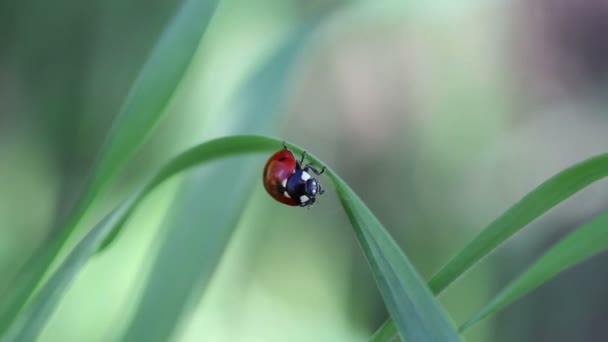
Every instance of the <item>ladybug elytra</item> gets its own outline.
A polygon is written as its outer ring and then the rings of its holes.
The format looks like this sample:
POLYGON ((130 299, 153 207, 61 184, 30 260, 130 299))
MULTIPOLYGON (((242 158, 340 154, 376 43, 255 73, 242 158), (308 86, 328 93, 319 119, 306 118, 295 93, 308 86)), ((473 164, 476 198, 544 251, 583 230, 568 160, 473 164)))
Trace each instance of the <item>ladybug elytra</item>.
POLYGON ((309 172, 320 175, 325 171, 325 166, 320 171, 310 164, 303 165, 306 156, 306 152, 302 153, 301 160, 297 160, 292 152, 283 144, 284 149, 277 152, 269 158, 264 168, 263 179, 264 186, 267 192, 276 200, 284 204, 292 206, 309 207, 315 203, 317 195, 322 195, 324 191, 318 182, 309 172))

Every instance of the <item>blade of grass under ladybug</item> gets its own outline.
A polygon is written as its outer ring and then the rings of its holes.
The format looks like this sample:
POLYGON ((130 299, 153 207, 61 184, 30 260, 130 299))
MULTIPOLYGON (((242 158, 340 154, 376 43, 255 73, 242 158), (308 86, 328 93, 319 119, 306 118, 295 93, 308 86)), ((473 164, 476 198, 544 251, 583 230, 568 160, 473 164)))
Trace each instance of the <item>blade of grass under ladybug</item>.
MULTIPOLYGON (((280 124, 279 109, 281 93, 287 86, 290 75, 290 70, 297 61, 298 55, 305 46, 322 18, 318 18, 317 20, 304 24, 293 32, 266 62, 260 68, 249 81, 245 83, 234 101, 237 107, 235 120, 230 120, 237 123, 233 130, 250 133, 269 134, 276 130, 280 124)), ((111 244, 121 230, 116 230, 104 243, 100 249, 104 249, 111 244)))
MULTIPOLYGON (((368 259, 390 313, 397 318, 397 324, 403 337, 409 341, 460 341, 459 336, 453 328, 440 306, 401 250, 375 217, 347 185, 331 170, 327 168, 327 173, 331 179, 350 219, 365 254, 368 259)), ((163 167, 151 181, 124 204, 110 214, 81 240, 74 251, 67 257, 50 279, 35 296, 28 308, 12 327, 8 334, 3 337, 3 341, 28 341, 35 338, 46 321, 67 286, 92 254, 113 230, 118 229, 145 195, 159 184, 178 173, 206 162, 240 154, 275 151, 282 141, 260 136, 234 136, 214 140, 197 146, 179 155, 163 167)), ((308 155, 311 161, 319 165, 325 165, 312 155, 308 155)), ((297 153, 303 153, 301 148, 291 145, 290 148, 297 153)))
POLYGON ((163 115, 165 109, 188 67, 217 5, 217 1, 195 0, 186 0, 164 32, 148 59, 133 86, 119 114, 116 119, 99 156, 88 185, 63 227, 33 256, 13 282, 0 307, 0 334, 9 326, 40 283, 61 249, 85 215, 105 191, 112 180, 146 139, 163 115))
MULTIPOLYGON (((197 302, 210 280, 249 199, 251 191, 262 175, 258 160, 240 159, 236 161, 224 161, 195 173, 185 179, 166 220, 160 247, 155 256, 138 306, 123 339, 127 341, 164 341, 173 337, 176 329, 192 309, 192 303, 197 302)), ((322 18, 305 24, 293 33, 243 89, 236 99, 239 103, 235 115, 237 119, 232 121, 237 123, 231 130, 235 132, 246 130, 266 133, 276 131, 280 122, 279 114, 291 70, 322 18)), ((280 148, 281 144, 275 143, 273 150, 280 148)))
MULTIPOLYGON (((601 154, 565 169, 538 186, 486 227, 454 257, 432 277, 428 284, 433 292, 438 295, 454 281, 484 257, 517 232, 555 206, 589 185, 603 178, 608 176, 608 154, 601 154)), ((382 336, 391 335, 395 336, 397 332, 395 326, 391 324, 383 324, 382 331, 375 333, 382 336)))
MULTIPOLYGON (((95 240, 86 239, 80 244, 86 244, 90 247, 80 247, 79 253, 72 253, 65 263, 53 276, 53 280, 46 283, 28 307, 19 317, 19 323, 11 326, 7 336, 23 336, 28 337, 37 336, 66 287, 83 264, 75 259, 86 259, 90 256, 89 249, 95 247, 100 251, 112 242, 119 232, 124 222, 142 198, 159 184, 173 175, 198 164, 208 161, 237 154, 276 150, 278 143, 274 140, 239 138, 221 139, 202 144, 185 152, 174 159, 164 167, 136 194, 126 209, 120 211, 120 215, 104 224, 97 225, 91 234, 100 238, 95 240), (108 231, 102 234, 99 230, 108 231)), ((308 37, 313 33, 314 25, 305 25, 290 38, 286 40, 286 44, 269 60, 244 88, 242 97, 249 105, 240 106, 248 111, 242 114, 244 118, 241 122, 242 126, 263 131, 275 128, 278 121, 275 114, 279 110, 270 110, 278 105, 277 99, 283 98, 279 93, 287 81, 291 64, 296 60, 298 53, 297 47, 303 46, 308 37), (253 115, 255 113, 268 113, 266 117, 253 115), (262 88, 266 94, 258 93, 262 88)), ((231 184, 212 190, 204 186, 195 189, 205 189, 205 193, 224 194, 228 188, 239 189, 231 198, 239 198, 244 201, 247 197, 245 188, 251 185, 253 181, 242 178, 242 182, 237 182, 241 175, 235 175, 231 178, 231 184)), ((215 208, 211 213, 223 213, 224 218, 239 217, 238 213, 227 213, 220 208, 215 208)), ((226 177, 225 169, 221 169, 219 177, 211 178, 211 183, 218 184, 217 179, 226 177)), ((196 272, 204 272, 205 268, 198 265, 196 272)), ((197 206, 188 210, 199 212, 201 207, 197 206)), ((223 249, 223 245, 217 241, 217 246, 223 249)), ((241 169, 243 165, 238 168, 232 166, 233 170, 241 169)), ((225 202, 213 200, 219 204, 225 202)), ((235 225, 227 221, 229 225, 235 225)))
POLYGON ((482 320, 496 313, 520 298, 548 281, 558 274, 595 255, 608 249, 608 211, 582 225, 557 243, 552 247, 522 274, 508 285, 485 306, 474 314, 461 326, 460 331, 466 331, 482 320))

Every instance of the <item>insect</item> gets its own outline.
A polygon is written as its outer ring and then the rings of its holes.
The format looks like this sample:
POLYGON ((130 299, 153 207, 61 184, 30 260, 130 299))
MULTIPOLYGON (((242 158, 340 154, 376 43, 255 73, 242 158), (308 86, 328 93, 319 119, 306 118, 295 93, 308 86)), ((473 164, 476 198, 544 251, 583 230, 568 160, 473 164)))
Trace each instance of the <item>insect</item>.
POLYGON ((311 164, 304 165, 306 152, 303 152, 299 162, 285 144, 283 144, 284 148, 271 156, 266 163, 263 174, 263 181, 266 191, 276 200, 284 204, 292 206, 309 207, 315 203, 317 195, 322 195, 324 191, 318 182, 309 172, 320 175, 326 170, 324 166, 320 171, 311 164))

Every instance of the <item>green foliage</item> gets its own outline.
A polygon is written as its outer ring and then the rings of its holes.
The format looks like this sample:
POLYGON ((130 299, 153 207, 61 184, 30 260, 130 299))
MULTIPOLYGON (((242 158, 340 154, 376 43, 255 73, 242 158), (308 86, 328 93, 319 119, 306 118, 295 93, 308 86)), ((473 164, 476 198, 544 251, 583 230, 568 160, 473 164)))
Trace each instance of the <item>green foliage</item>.
POLYGON ((276 143, 272 141, 252 141, 246 137, 234 139, 221 139, 197 146, 183 153, 172 160, 163 167, 138 191, 108 215, 88 233, 85 237, 70 254, 51 278, 36 295, 27 309, 21 313, 15 323, 3 337, 3 341, 29 341, 38 334, 51 313, 61 295, 71 281, 93 253, 112 235, 118 231, 137 205, 148 193, 165 180, 178 173, 193 166, 223 157, 248 152, 255 152, 276 149, 276 143))
MULTIPOLYGON (((133 319, 124 337, 124 341, 164 341, 170 338, 174 330, 191 308, 191 304, 205 289, 219 261, 246 204, 253 184, 260 178, 259 172, 242 172, 259 167, 256 160, 248 159, 233 161, 225 161, 207 168, 187 177, 178 194, 171 212, 164 225, 167 230, 155 259, 133 319), (159 322, 150 327, 150 321, 159 322)), ((229 129, 235 133, 243 131, 264 133, 269 134, 276 130, 279 122, 278 110, 292 67, 322 18, 304 23, 288 37, 243 87, 238 97, 240 104, 234 112, 233 126, 229 129)), ((204 156, 204 152, 197 151, 193 155, 204 156)), ((232 141, 223 141, 229 147, 232 141)), ((240 142, 236 145, 243 145, 247 142, 240 142)), ((273 144, 274 150, 279 145, 273 144)))
POLYGON ((77 245, 45 284, 34 296, 25 309, 12 319, 12 324, 0 337, 0 341, 4 342, 23 341, 35 341, 67 288, 74 278, 111 232, 111 228, 120 226, 140 197, 136 195, 127 200, 110 213, 91 230, 77 245))
POLYGON ((608 249, 608 213, 604 213, 581 226, 557 243, 516 279, 507 286, 486 305, 476 313, 461 326, 460 331, 466 331, 485 318, 494 314, 513 302, 546 282, 558 274, 595 255, 608 249))
POLYGON ((556 205, 572 196, 587 186, 603 178, 608 176, 608 153, 584 161, 559 173, 537 187, 485 228, 460 252, 451 260, 429 281, 429 285, 434 293, 440 293, 474 264, 487 255, 502 243, 524 227, 556 205))
POLYGON ((97 161, 88 186, 64 226, 29 262, 13 283, 7 300, 0 305, 0 334, 6 330, 41 281, 63 246, 86 214, 103 194, 111 181, 146 139, 161 118, 170 99, 186 71, 210 20, 216 5, 217 1, 187 0, 182 6, 174 19, 168 26, 134 84, 123 107, 116 120, 97 161))
POLYGON ((387 308, 395 320, 400 335, 407 341, 461 341, 435 298, 402 251, 383 226, 359 198, 343 181, 333 173, 329 172, 341 202, 354 228, 362 248, 371 267, 387 308))
MULTIPOLYGON (((608 154, 604 154, 589 159, 571 167, 559 173, 543 183, 524 197, 484 229, 470 242, 434 276, 429 280, 428 285, 435 294, 439 294, 476 263, 495 249, 502 243, 525 226, 558 204, 594 182, 608 176, 608 154)), ((377 332, 375 336, 395 336, 397 332, 394 324, 387 323, 382 326, 382 331, 377 332)))
MULTIPOLYGON (((58 256, 81 222, 105 193, 111 183, 154 130, 187 70, 217 6, 217 1, 186 0, 163 34, 131 89, 99 155, 87 187, 62 229, 40 249, 14 281, 6 298, 0 305, 0 341, 31 341, 37 338, 68 287, 91 257, 117 238, 125 222, 145 197, 169 178, 204 164, 215 163, 188 175, 166 222, 163 237, 134 315, 123 336, 124 341, 163 341, 171 338, 182 319, 189 312, 191 301, 201 295, 214 272, 245 206, 257 174, 248 171, 258 165, 254 159, 239 159, 237 168, 226 158, 275 151, 282 141, 264 136, 274 134, 278 126, 278 111, 288 85, 290 71, 315 30, 329 12, 317 15, 297 28, 244 85, 238 95, 238 107, 230 115, 232 125, 225 129, 229 134, 254 133, 265 135, 237 135, 212 140, 193 147, 175 157, 89 231, 59 263, 58 256)), ((483 258, 528 224, 590 184, 608 175, 608 155, 600 155, 569 168, 551 178, 532 191, 489 225, 425 284, 410 261, 376 217, 344 181, 328 167, 327 173, 350 221, 391 317, 371 339, 375 341, 389 341, 400 335, 404 341, 461 341, 460 335, 435 297, 483 258)), ((554 246, 524 273, 463 324, 461 331, 468 329, 544 283, 560 272, 606 249, 608 242, 606 231, 608 215, 604 214, 582 226, 554 246)), ((321 161, 309 155, 314 164, 323 165, 321 161)), ((302 148, 291 146, 294 151, 301 153, 302 148)))
MULTIPOLYGON (((328 168, 327 172, 355 229, 357 236, 374 274, 390 312, 396 319, 400 334, 407 340, 438 341, 460 341, 459 336, 438 303, 397 245, 376 218, 341 178, 328 168)), ((4 339, 12 341, 29 340, 36 336, 56 304, 66 287, 94 252, 112 232, 118 229, 145 195, 165 180, 178 173, 194 166, 217 159, 239 154, 259 152, 272 152, 281 146, 281 141, 260 136, 233 136, 214 140, 197 146, 179 155, 163 167, 145 186, 107 216, 82 240, 36 296, 27 310, 23 312, 4 339)), ((166 326, 163 331, 155 332, 165 335, 173 330, 174 326, 166 326)), ((318 165, 323 163, 310 154, 308 158, 318 165)), ((302 153, 302 148, 291 146, 294 151, 302 153)), ((210 225, 205 230, 214 231, 217 227, 210 225)), ((206 246, 211 249, 218 246, 206 246)), ((211 272, 204 275, 209 277, 211 272)))

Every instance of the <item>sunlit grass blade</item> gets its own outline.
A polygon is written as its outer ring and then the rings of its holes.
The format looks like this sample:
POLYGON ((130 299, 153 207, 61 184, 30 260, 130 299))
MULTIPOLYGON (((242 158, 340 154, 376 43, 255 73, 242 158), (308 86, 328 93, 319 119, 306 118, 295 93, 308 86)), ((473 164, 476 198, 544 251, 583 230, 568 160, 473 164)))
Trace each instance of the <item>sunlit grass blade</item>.
POLYGON ((115 176, 124 166, 142 144, 158 122, 189 65, 217 5, 217 1, 195 0, 186 0, 164 32, 148 59, 133 86, 106 140, 90 178, 89 184, 64 225, 31 259, 13 282, 0 307, 0 334, 8 327, 30 297, 65 243, 83 217, 101 196, 115 176))
MULTIPOLYGON (((409 341, 459 341, 458 335, 445 314, 422 280, 394 241, 379 222, 354 193, 334 172, 328 169, 327 173, 331 179, 359 238, 365 254, 368 259, 390 312, 395 316, 402 335, 409 341)), ((213 140, 194 147, 181 154, 168 163, 142 188, 87 234, 38 293, 7 334, 3 338, 7 341, 21 341, 30 340, 37 335, 56 305, 57 301, 94 250, 99 247, 106 237, 119 227, 145 195, 159 184, 178 173, 206 162, 235 155, 262 152, 273 152, 282 145, 282 141, 262 136, 233 136, 213 140), (23 339, 12 339, 21 336, 27 337, 23 339)), ((297 153, 302 153, 302 149, 295 146, 289 147, 297 153)), ((309 154, 311 160, 318 165, 324 164, 309 154)))
POLYGON ((522 274, 508 285, 484 307, 477 312, 461 326, 460 331, 466 331, 482 320, 494 314, 549 280, 561 272, 599 253, 608 249, 608 213, 604 213, 579 227, 552 247, 522 274))
MULTIPOLYGON (((608 176, 608 154, 602 154, 570 167, 550 178, 524 197, 485 228, 437 273, 430 280, 428 284, 435 294, 439 294, 476 263, 491 252, 503 242, 534 220, 561 202, 567 199, 587 186, 603 178, 608 176)), ((384 324, 381 331, 375 333, 382 336, 393 335, 397 333, 395 324, 384 324)))

